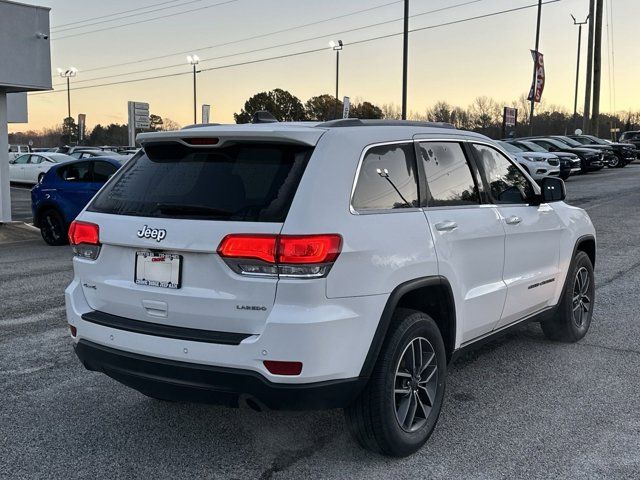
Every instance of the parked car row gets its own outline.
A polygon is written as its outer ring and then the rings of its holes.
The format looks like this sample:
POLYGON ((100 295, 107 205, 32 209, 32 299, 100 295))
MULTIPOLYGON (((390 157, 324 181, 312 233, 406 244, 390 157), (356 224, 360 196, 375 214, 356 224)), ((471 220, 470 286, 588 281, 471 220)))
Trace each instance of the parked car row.
POLYGON ((638 151, 634 145, 627 143, 612 143, 590 135, 574 135, 570 136, 556 135, 544 136, 524 137, 502 141, 501 144, 536 181, 548 176, 559 176, 564 180, 577 173, 586 173, 600 170, 605 167, 614 168, 622 168, 638 158, 638 151))

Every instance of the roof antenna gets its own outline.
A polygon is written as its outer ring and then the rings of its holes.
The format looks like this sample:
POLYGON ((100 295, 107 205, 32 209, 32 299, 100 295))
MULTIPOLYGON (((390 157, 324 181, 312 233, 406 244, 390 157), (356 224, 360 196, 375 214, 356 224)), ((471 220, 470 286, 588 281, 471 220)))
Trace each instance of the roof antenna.
POLYGON ((278 123, 278 120, 269 111, 265 110, 261 110, 254 113, 252 120, 252 124, 269 123, 278 123))

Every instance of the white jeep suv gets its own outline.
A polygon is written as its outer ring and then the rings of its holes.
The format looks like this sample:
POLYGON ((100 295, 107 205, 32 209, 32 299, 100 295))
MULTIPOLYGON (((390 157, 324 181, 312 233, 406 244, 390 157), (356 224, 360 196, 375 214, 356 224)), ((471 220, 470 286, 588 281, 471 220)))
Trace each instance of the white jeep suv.
POLYGON ((74 251, 74 279, 66 290, 66 310, 76 353, 88 370, 100 371, 152 398, 205 402, 262 409, 311 409, 343 407, 351 432, 363 447, 398 457, 416 451, 430 436, 442 407, 448 362, 464 349, 525 321, 541 321, 543 331, 550 339, 573 342, 585 336, 592 318, 594 295, 595 230, 584 210, 564 204, 564 183, 558 178, 545 178, 539 187, 500 147, 484 136, 438 125, 398 121, 363 121, 352 119, 318 123, 273 123, 211 126, 139 135, 143 148, 99 192, 71 226, 69 235, 74 251))

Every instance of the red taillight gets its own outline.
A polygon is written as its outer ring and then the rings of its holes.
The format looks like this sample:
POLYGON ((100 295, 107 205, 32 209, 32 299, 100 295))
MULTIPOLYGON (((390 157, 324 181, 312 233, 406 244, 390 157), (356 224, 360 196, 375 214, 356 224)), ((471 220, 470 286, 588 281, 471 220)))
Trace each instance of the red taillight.
POLYGON ((77 221, 73 221, 70 226, 68 234, 70 244, 73 246, 81 244, 98 245, 100 244, 99 239, 99 226, 95 224, 86 222, 77 221))
POLYGON ((317 278, 326 276, 341 251, 342 237, 336 234, 308 235, 267 235, 245 234, 233 234, 225 236, 216 251, 235 272, 247 275, 280 275, 289 277, 308 278, 317 278))
POLYGON ((227 235, 220 244, 217 251, 220 256, 230 258, 259 259, 269 263, 275 263, 277 235, 246 235, 227 235))
POLYGON ((74 326, 70 324, 68 324, 70 330, 71 336, 75 338, 77 335, 77 328, 74 326))
POLYGON ((263 363, 269 372, 276 375, 289 375, 291 376, 300 374, 303 366, 302 362, 280 361, 264 361, 263 363))
POLYGON ((281 236, 279 240, 278 253, 278 259, 279 263, 288 264, 313 264, 334 262, 340 253, 342 239, 340 235, 332 234, 326 235, 290 236, 281 236))

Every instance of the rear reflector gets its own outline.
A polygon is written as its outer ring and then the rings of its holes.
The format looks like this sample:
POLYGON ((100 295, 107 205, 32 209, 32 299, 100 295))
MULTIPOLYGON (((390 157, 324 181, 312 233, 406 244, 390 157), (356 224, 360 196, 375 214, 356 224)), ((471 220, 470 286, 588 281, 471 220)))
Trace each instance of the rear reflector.
POLYGON ((300 375, 303 366, 302 362, 278 361, 264 361, 263 363, 269 372, 275 375, 290 375, 288 376, 300 375))
POLYGON ((336 234, 308 235, 274 235, 232 234, 226 236, 219 245, 217 252, 234 271, 246 275, 266 275, 273 276, 277 275, 302 278, 317 278, 326 276, 341 251, 342 237, 336 234))
POLYGON ((77 335, 77 328, 74 326, 70 324, 68 325, 70 330, 71 336, 75 338, 77 335))

